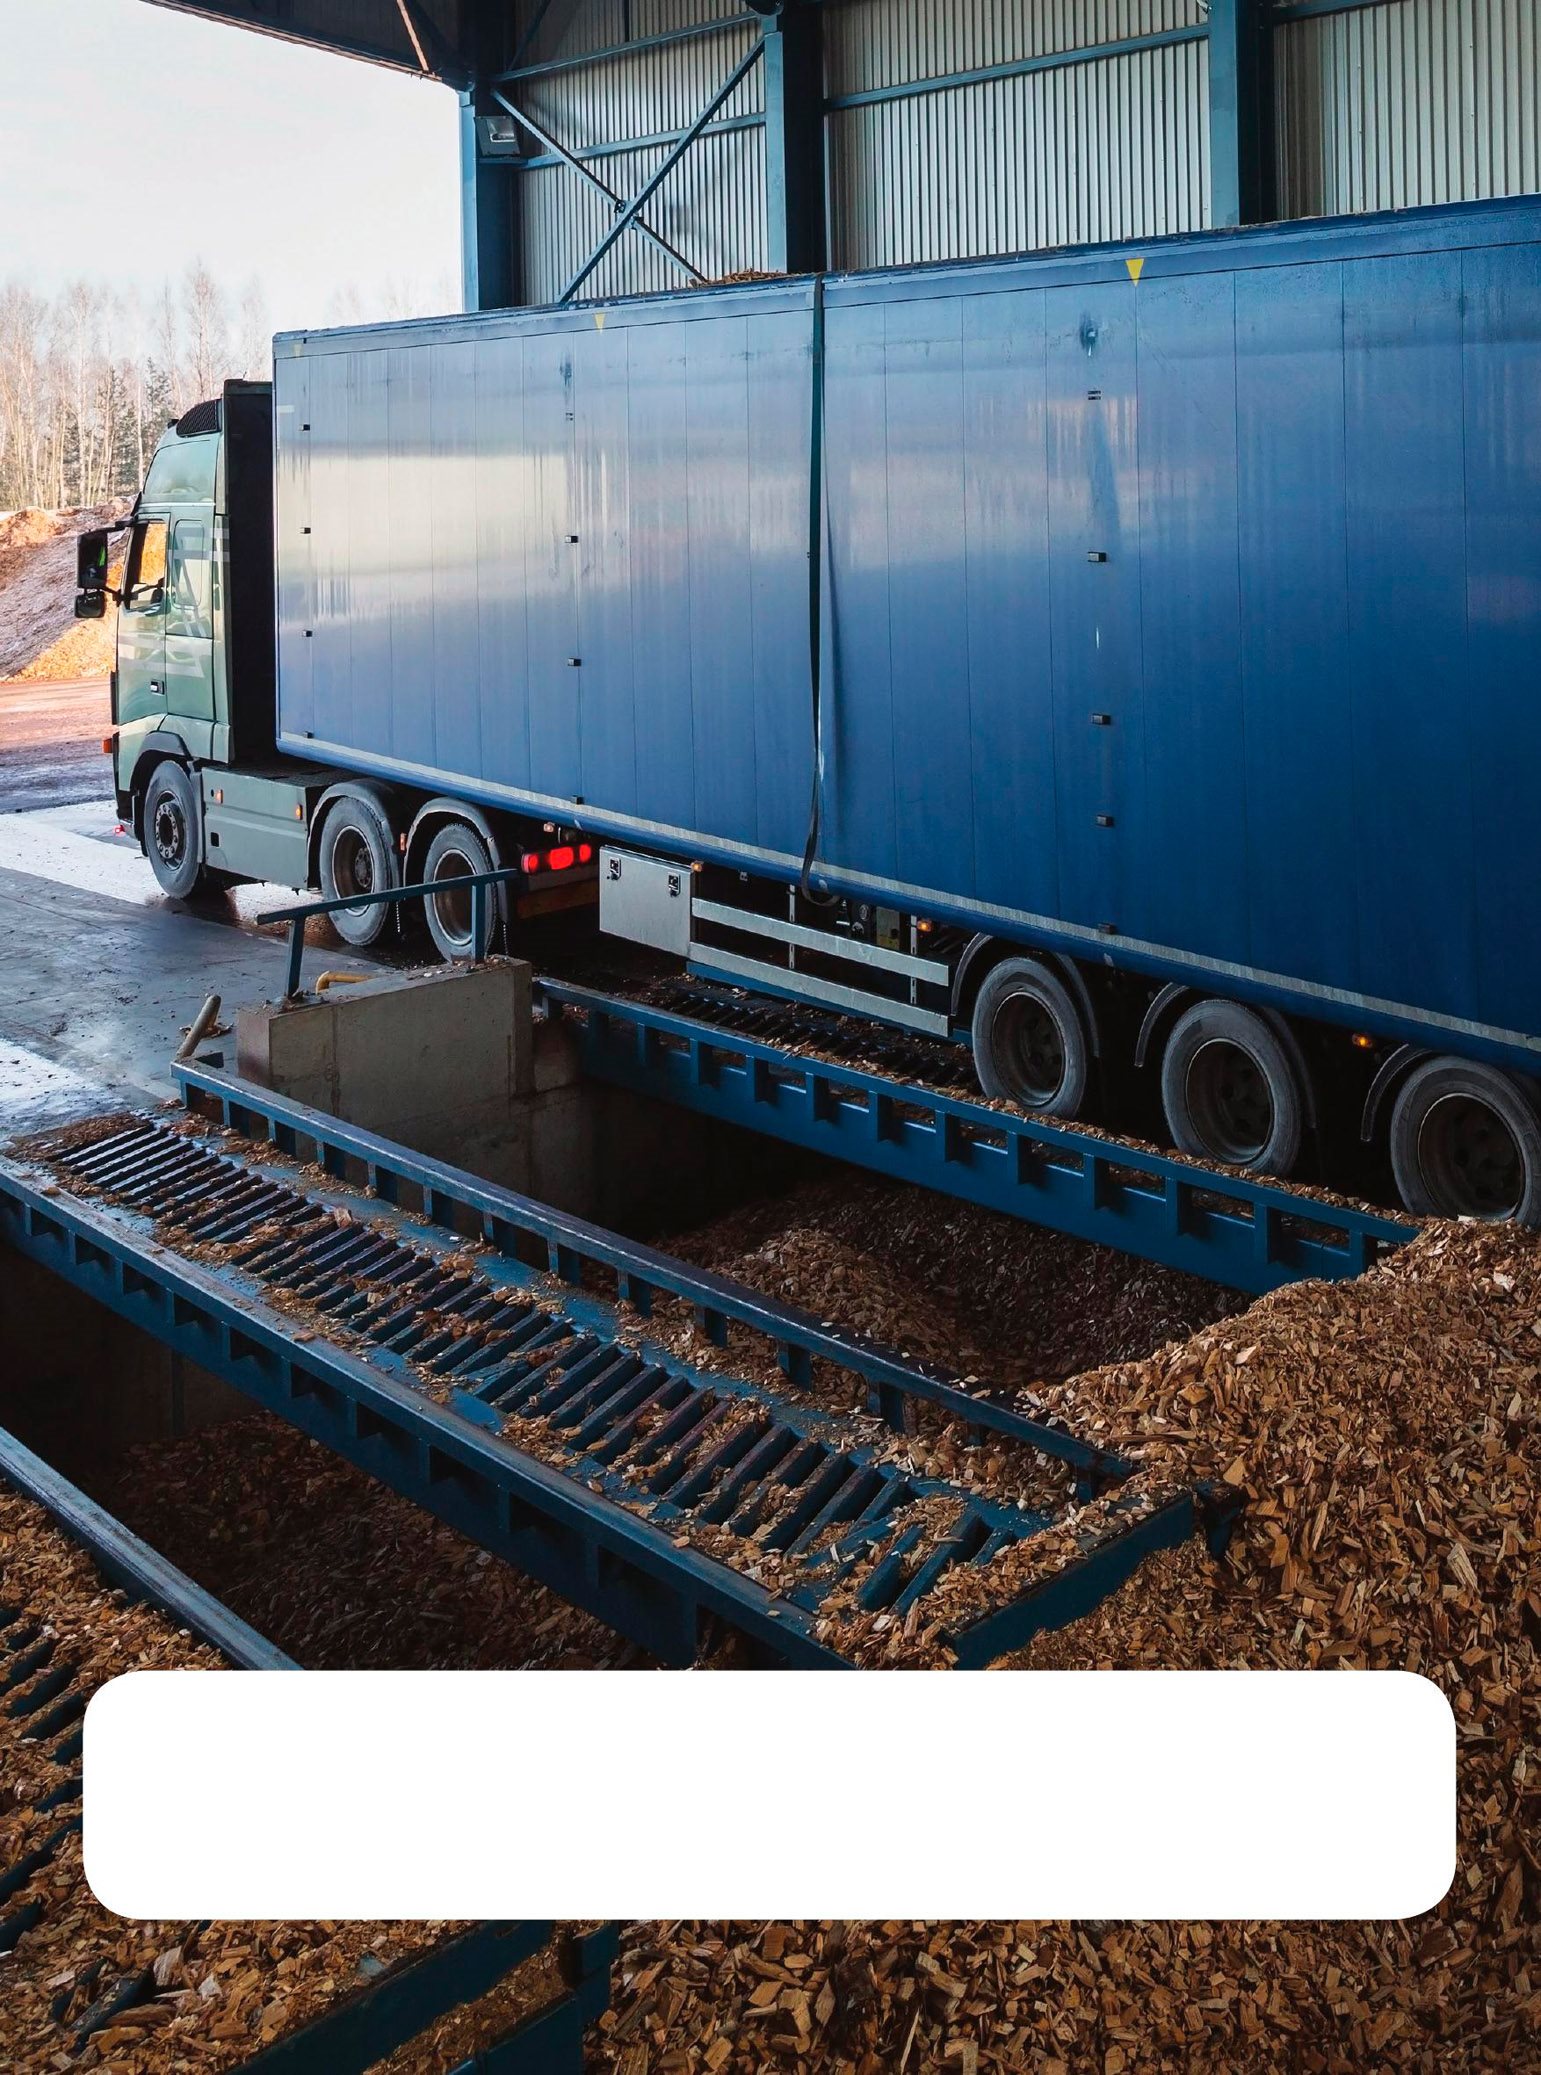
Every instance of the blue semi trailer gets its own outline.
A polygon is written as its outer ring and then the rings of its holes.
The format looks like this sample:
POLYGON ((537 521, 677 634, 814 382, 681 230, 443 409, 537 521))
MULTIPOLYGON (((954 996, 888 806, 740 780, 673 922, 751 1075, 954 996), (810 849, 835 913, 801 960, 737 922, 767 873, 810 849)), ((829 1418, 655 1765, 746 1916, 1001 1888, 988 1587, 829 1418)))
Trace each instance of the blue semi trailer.
MULTIPOLYGON (((1170 1136, 1186 1152, 1284 1175, 1334 1131, 1382 1142, 1409 1208, 1541 1220, 1541 996, 1534 813, 1541 741, 1541 203, 1524 200, 822 280, 778 279, 648 299, 279 337, 271 401, 240 388, 162 443, 133 522, 116 699, 118 791, 165 884, 180 892, 209 870, 351 892, 525 864, 507 921, 600 894, 602 927, 673 953, 696 972, 971 1044, 984 1089, 1055 1117, 1095 1116, 1105 1082, 1136 1065, 1158 1081, 1170 1136), (193 727, 179 710, 167 613, 185 592, 215 656, 193 727), (184 525, 212 574, 176 551, 184 525)), ((470 949, 469 905, 454 891, 426 903, 443 954, 470 949)), ((355 942, 383 926, 378 907, 342 921, 355 942)))

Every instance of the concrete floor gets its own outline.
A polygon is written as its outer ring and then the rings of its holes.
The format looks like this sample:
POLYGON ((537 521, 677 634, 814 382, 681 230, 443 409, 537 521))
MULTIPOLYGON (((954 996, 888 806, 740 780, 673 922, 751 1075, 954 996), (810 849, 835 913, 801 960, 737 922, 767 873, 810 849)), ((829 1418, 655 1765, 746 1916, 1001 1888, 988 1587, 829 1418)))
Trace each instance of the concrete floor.
MULTIPOLYGON (((286 890, 250 888, 193 905, 168 901, 108 800, 0 816, 0 1135, 33 1127, 71 1108, 78 1112, 93 1088, 117 1100, 173 1094, 169 1058, 207 993, 220 993, 228 1020, 237 1005, 274 998, 282 989, 285 963, 284 932, 255 928, 255 913, 294 898, 286 890)), ((374 972, 384 968, 342 946, 323 925, 313 924, 304 966, 309 979, 329 967, 374 972)))

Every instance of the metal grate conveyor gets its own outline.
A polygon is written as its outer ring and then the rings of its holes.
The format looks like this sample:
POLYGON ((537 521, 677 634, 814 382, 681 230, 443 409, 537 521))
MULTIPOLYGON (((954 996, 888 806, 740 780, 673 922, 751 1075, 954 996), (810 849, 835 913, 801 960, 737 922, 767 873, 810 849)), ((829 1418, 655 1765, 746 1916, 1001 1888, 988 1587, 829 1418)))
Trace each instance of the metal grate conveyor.
POLYGON ((933 1628, 929 1597, 947 1581, 946 1656, 979 1665, 1094 1606, 1151 1551, 1205 1530, 1218 1545, 1230 1525, 1226 1506, 1207 1491, 1144 1495, 1124 1459, 786 1307, 202 1068, 189 1077, 189 1095, 227 1124, 133 1116, 75 1128, 28 1149, 31 1165, 0 1164, 0 1227, 9 1238, 669 1662, 695 1662, 713 1616, 778 1661, 840 1666, 895 1623, 933 1628), (728 1351, 717 1367, 703 1367, 644 1334, 645 1314, 670 1301, 728 1351), (929 1442, 948 1427, 995 1450, 991 1479, 934 1471, 929 1442), (1053 1530, 1061 1558, 1043 1574, 1017 1560, 999 1578, 1034 1573, 1028 1590, 1000 1587, 994 1561, 1053 1530), (770 1339, 786 1378, 774 1384, 733 1328, 770 1339))

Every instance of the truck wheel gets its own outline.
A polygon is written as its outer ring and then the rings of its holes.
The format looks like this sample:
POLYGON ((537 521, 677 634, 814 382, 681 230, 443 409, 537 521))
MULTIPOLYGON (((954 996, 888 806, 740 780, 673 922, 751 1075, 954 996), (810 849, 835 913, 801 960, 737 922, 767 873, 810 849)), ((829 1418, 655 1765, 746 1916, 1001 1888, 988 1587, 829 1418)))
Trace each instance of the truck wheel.
POLYGON ((199 797, 192 777, 180 764, 163 760, 153 771, 144 797, 143 822, 145 851, 159 885, 170 897, 189 899, 204 881, 199 797))
POLYGON ((1403 1202, 1413 1214, 1490 1220, 1515 1219, 1532 1226, 1541 1225, 1541 1117, 1536 1098, 1519 1078, 1492 1066, 1438 1056, 1420 1063, 1401 1086, 1392 1115, 1388 1141, 1394 1176, 1403 1202))
MULTIPOLYGON (((327 810, 319 838, 319 878, 322 892, 327 901, 391 889, 398 883, 390 832, 375 806, 360 795, 342 795, 327 810)), ((363 947, 373 944, 384 932, 390 910, 385 904, 337 911, 329 918, 338 935, 352 946, 363 947)))
MULTIPOLYGON (((451 821, 439 829, 430 842, 422 875, 425 883, 487 874, 496 869, 484 838, 467 824, 451 821)), ((448 963, 472 957, 472 891, 462 888, 425 897, 424 912, 431 937, 442 958, 448 963)), ((476 955, 485 956, 490 948, 496 920, 501 911, 499 889, 489 887, 483 941, 476 955)))
POLYGON ((1305 1133, 1306 1104, 1298 1070, 1288 1050, 1265 1018, 1240 1004, 1211 998, 1194 1004, 1180 1017, 1167 1044, 1162 1063, 1161 1090, 1166 1121, 1175 1146, 1185 1154, 1260 1173, 1288 1176, 1298 1160, 1305 1133))
POLYGON ((972 1022, 972 1045, 978 1079, 986 1095, 1009 1100, 1041 1115, 1070 1119, 1079 1115, 1085 1101, 1090 1075, 1091 1044, 1081 1014, 1067 987, 1050 969, 1030 958, 1015 958, 997 965, 987 976, 977 997, 972 1022))

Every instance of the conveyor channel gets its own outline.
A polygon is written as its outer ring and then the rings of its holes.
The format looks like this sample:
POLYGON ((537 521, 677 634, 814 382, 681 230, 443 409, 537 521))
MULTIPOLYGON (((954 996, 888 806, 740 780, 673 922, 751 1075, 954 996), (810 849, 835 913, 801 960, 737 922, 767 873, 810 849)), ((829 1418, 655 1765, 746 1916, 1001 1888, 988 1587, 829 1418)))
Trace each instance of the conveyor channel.
MULTIPOLYGON (((1411 1221, 1233 1171, 1208 1169, 1185 1159, 962 1097, 948 1087, 816 1056, 829 1048, 831 1018, 758 999, 705 1001, 695 1016, 545 978, 536 997, 574 1030, 584 1072, 591 1077, 863 1168, 1181 1270, 1234 1289, 1260 1294, 1299 1278, 1354 1278, 1417 1232, 1411 1221)), ((867 1046, 918 1061, 929 1056, 925 1044, 876 1032, 867 1046)))
POLYGON ((1145 1494, 1121 1458, 762 1297, 225 1076, 197 1068, 185 1075, 189 1098, 233 1126, 126 1116, 66 1132, 0 1164, 0 1231, 13 1242, 665 1660, 695 1662, 711 1615, 778 1661, 835 1667, 856 1660, 852 1637, 864 1627, 927 1624, 927 1596, 946 1577, 956 1614, 941 1640, 959 1665, 981 1664, 1092 1608, 1152 1551, 1206 1531, 1218 1547, 1230 1527, 1226 1504, 1203 1490, 1145 1494), (702 1368, 643 1335, 640 1309, 678 1299, 721 1345, 736 1324, 771 1339, 788 1379, 775 1388, 735 1343, 719 1368, 702 1368), (918 1427, 988 1436, 997 1469, 988 1480, 933 1473, 918 1427), (1062 1560, 1027 1590, 1005 1589, 993 1559, 1061 1526, 1062 1560), (857 1392, 825 1387, 823 1362, 858 1378, 857 1392), (1104 1495, 1082 1535, 1080 1507, 1104 1495))
MULTIPOLYGON (((473 1924, 386 1973, 365 1979, 317 2016, 238 2065, 249 2075, 359 2075, 462 2004, 484 1995, 532 1956, 556 1942, 565 1991, 498 2042, 495 2066, 506 2075, 580 2075, 585 2029, 606 2009, 617 1936, 613 1924, 574 1936, 547 1921, 473 1924)), ((61 1648, 46 1605, 0 1587, 0 1707, 14 1732, 37 1746, 60 1778, 32 1808, 47 1820, 22 1834, 21 1848, 7 1854, 0 1838, 0 1958, 14 1953, 49 1914, 48 1889, 37 1884, 81 1825, 83 1722, 91 1691, 67 1646, 61 1648)), ((296 1671, 295 1663, 10 1434, 0 1430, 0 1480, 33 1499, 129 1598, 154 1606, 242 1670, 296 1671)), ((56 2003, 61 2050, 74 2057, 158 1993, 152 1972, 79 1951, 56 2003)), ((453 2075, 478 2075, 492 2060, 468 2062, 453 2075)))

